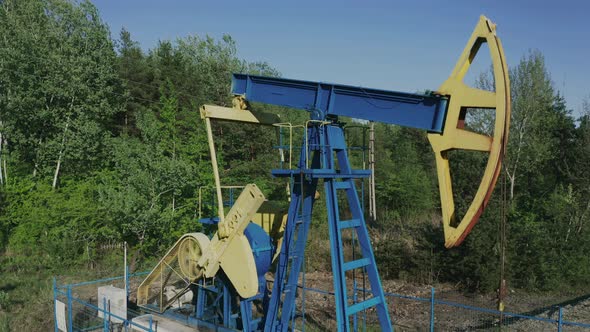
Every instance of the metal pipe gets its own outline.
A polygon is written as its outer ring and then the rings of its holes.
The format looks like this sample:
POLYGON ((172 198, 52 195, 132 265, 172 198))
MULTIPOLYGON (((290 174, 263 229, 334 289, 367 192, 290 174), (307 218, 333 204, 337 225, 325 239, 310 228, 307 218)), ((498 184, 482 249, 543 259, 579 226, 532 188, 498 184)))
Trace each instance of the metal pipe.
POLYGON ((107 311, 108 313, 106 301, 106 297, 103 297, 103 332, 108 332, 107 311))
POLYGON ((369 182, 370 189, 369 191, 370 199, 369 197, 370 211, 370 215, 374 221, 377 219, 376 208, 375 178, 375 131, 374 122, 370 122, 370 128, 369 133, 370 131, 369 144, 369 167, 371 171, 369 182))
POLYGON ((430 321, 430 331, 433 332, 434 332, 435 313, 435 289, 433 286, 431 289, 431 299, 430 303, 431 305, 430 312, 431 310, 430 321))
POLYGON ((57 302, 58 298, 57 289, 57 282, 55 276, 53 279, 53 288, 54 308, 54 331, 57 332, 58 332, 58 324, 57 319, 58 321, 57 314, 57 302))
POLYGON ((563 313, 563 309, 560 305, 559 309, 558 324, 558 332, 561 332, 562 330, 562 323, 563 313))
POLYGON ((72 293, 72 289, 71 285, 67 285, 67 299, 68 321, 67 330, 71 332, 73 331, 73 318, 72 293))
POLYGON ((217 161, 215 147, 213 139, 212 129, 210 119, 206 116, 205 120, 208 142, 209 147, 210 151, 212 165, 214 178, 216 187, 216 191, 218 203, 218 214, 220 223, 224 221, 224 211, 222 194, 221 189, 220 180, 217 161))
POLYGON ((129 278, 128 274, 127 255, 127 243, 125 240, 124 245, 124 281, 125 287, 126 301, 128 301, 129 295, 129 278))

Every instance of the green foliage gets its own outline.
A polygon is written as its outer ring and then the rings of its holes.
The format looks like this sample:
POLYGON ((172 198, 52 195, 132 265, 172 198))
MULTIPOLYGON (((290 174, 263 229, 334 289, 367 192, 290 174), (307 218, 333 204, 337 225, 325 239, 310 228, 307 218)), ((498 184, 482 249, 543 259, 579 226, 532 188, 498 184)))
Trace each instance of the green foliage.
POLYGON ((0 290, 0 310, 7 311, 10 303, 10 299, 8 293, 2 290, 1 292, 0 290))
POLYGON ((163 246, 168 245, 182 233, 199 229, 194 219, 196 206, 196 191, 203 178, 198 176, 197 167, 194 162, 179 153, 175 155, 170 149, 174 144, 165 144, 163 125, 153 114, 147 113, 138 118, 137 124, 142 134, 141 138, 123 137, 112 139, 113 170, 101 173, 101 182, 98 188, 100 201, 109 219, 118 221, 117 226, 124 239, 144 252, 151 253, 163 246))
POLYGON ((0 56, 3 60, 0 81, 4 91, 0 96, 0 115, 3 133, 10 141, 9 149, 19 154, 23 162, 29 163, 30 171, 49 176, 56 168, 56 160, 60 160, 64 172, 79 175, 84 174, 101 165, 106 152, 102 143, 106 137, 112 117, 121 110, 120 97, 122 88, 113 64, 116 59, 108 29, 102 22, 95 7, 87 1, 78 5, 58 0, 43 1, 6 1, 2 3, 2 17, 0 24, 0 33, 11 38, 0 38, 0 56))
POLYGON ((378 143, 376 147, 376 193, 378 209, 382 210, 383 227, 388 227, 387 222, 393 219, 405 219, 424 215, 435 208, 435 175, 432 171, 433 161, 431 157, 431 150, 425 134, 416 130, 384 125, 376 125, 376 139, 378 143))
POLYGON ((27 179, 6 187, 6 194, 12 198, 6 206, 0 220, 4 229, 9 229, 10 237, 8 243, 8 251, 28 255, 40 255, 47 259, 48 266, 53 263, 61 264, 76 261, 86 246, 94 246, 97 241, 116 238, 117 234, 105 222, 99 208, 96 204, 97 193, 95 189, 97 184, 95 178, 90 177, 83 180, 69 181, 59 190, 54 192, 48 184, 36 184, 27 179))
MULTIPOLYGON (((95 7, 88 1, 39 0, 23 1, 0 1, 0 84, 0 160, 7 163, 9 177, 0 184, 0 241, 2 276, 9 275, 0 286, 0 309, 24 315, 14 299, 23 296, 22 290, 32 285, 34 296, 49 298, 48 276, 84 266, 93 267, 97 261, 114 267, 116 258, 99 253, 101 244, 128 241, 140 266, 148 266, 183 233, 198 231, 198 189, 213 186, 207 140, 198 109, 203 103, 231 106, 230 79, 233 71, 278 77, 280 73, 267 63, 240 60, 235 42, 228 34, 219 39, 194 35, 172 41, 165 40, 145 53, 126 29, 120 32, 120 41, 113 42, 95 7), (23 273, 32 279, 19 280, 23 273)), ((531 51, 510 69, 512 104, 511 132, 503 172, 506 176, 508 233, 506 276, 511 285, 533 290, 581 288, 590 285, 590 117, 590 104, 586 103, 579 119, 574 119, 562 95, 554 88, 540 51, 531 51)), ((499 226, 503 202, 498 188, 478 224, 460 249, 444 250, 434 160, 425 132, 376 123, 376 173, 377 221, 370 225, 380 270, 385 277, 432 283, 437 281, 458 283, 472 290, 494 290, 500 278, 499 226)), ((223 185, 243 185, 254 181, 271 200, 285 201, 285 182, 270 177, 269 170, 278 166, 279 129, 242 124, 213 123, 223 185)), ((473 198, 487 160, 486 154, 458 151, 450 153, 457 216, 462 216, 473 198)), ((309 269, 329 268, 325 203, 321 198, 316 204, 308 249, 315 254, 309 262, 309 269)), ((307 113, 253 103, 252 110, 279 114, 282 121, 301 126, 308 118, 307 113)), ((470 110, 466 127, 481 133, 491 133, 494 116, 484 110, 470 110)), ((350 119, 340 119, 347 122, 348 146, 368 145, 366 124, 350 119)), ((357 168, 368 164, 367 150, 350 150, 352 162, 357 168)), ((493 74, 489 71, 478 78, 476 86, 493 91, 493 74)), ((293 131, 293 145, 303 142, 303 130, 293 131)), ((8 326, 8 316, 0 316, 0 329, 8 326)), ((287 145, 288 130, 282 129, 282 143, 287 145)))

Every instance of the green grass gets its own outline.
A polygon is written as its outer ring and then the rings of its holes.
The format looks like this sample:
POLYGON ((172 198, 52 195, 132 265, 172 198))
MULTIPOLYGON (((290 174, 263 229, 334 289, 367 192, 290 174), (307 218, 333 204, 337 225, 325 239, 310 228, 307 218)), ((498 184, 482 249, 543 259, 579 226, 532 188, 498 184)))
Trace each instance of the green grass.
POLYGON ((53 278, 56 277, 60 285, 76 282, 93 280, 106 277, 123 275, 122 260, 120 253, 106 254, 100 261, 89 264, 85 262, 75 262, 70 264, 48 263, 51 258, 41 259, 37 256, 1 256, 0 261, 2 268, 0 272, 0 332, 9 331, 46 331, 53 330, 54 305, 53 300, 53 278))

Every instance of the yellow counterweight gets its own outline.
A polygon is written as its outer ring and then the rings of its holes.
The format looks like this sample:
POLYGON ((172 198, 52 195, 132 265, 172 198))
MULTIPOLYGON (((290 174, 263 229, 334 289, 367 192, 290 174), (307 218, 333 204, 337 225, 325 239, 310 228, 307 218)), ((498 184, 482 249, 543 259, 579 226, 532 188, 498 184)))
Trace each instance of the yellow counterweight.
POLYGON ((500 172, 508 137, 510 118, 510 93, 508 69, 500 40, 496 35, 496 25, 482 15, 456 65, 451 75, 441 86, 437 92, 450 97, 447 115, 442 134, 430 133, 428 137, 435 154, 439 184, 445 242, 447 248, 458 246, 462 242, 478 220, 489 200, 500 172), (487 152, 489 156, 485 171, 476 194, 469 208, 461 220, 455 215, 455 207, 454 203, 448 152, 460 149, 487 152), (489 91, 472 88, 466 85, 463 80, 474 59, 483 43, 487 43, 492 61, 495 81, 495 91, 489 91), (465 125, 465 117, 468 108, 485 109, 495 109, 495 120, 493 137, 466 130, 465 125))

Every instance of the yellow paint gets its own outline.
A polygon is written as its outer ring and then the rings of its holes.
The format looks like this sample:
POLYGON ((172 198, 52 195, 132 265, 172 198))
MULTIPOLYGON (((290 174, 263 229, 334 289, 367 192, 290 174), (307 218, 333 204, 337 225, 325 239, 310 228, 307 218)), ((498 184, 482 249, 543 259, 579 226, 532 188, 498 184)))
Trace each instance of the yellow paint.
POLYGON ((184 275, 190 280, 196 280, 200 275, 200 270, 196 263, 200 258, 208 249, 210 242, 209 238, 204 233, 193 233, 188 236, 183 236, 181 241, 179 242, 178 251, 178 261, 180 269, 184 275))
POLYGON ((223 199, 221 191, 220 177, 219 174, 215 148, 210 120, 208 117, 205 117, 206 129, 211 159, 214 178, 215 183, 216 187, 216 191, 218 206, 218 213, 219 221, 223 222, 224 218, 223 199))
POLYGON ((201 118, 205 119, 210 118, 220 120, 239 122, 254 123, 254 124, 271 125, 278 123, 280 119, 278 115, 274 114, 244 110, 238 110, 234 108, 230 108, 212 105, 204 105, 200 108, 201 118))
MULTIPOLYGON (((211 119, 271 125, 275 123, 279 122, 279 116, 273 114, 252 112, 245 109, 247 106, 247 101, 241 97, 236 97, 233 101, 234 108, 230 108, 212 105, 203 105, 200 109, 201 118, 205 120, 208 141, 216 190, 218 208, 217 206, 220 225, 222 225, 225 218, 225 212, 223 206, 222 188, 220 178, 211 124, 211 119)), ((221 229, 222 234, 226 230, 221 229)))
POLYGON ((288 209, 274 202, 265 201, 259 209, 252 219, 252 222, 262 227, 271 238, 276 249, 275 253, 273 257, 273 262, 280 254, 283 238, 284 229, 287 222, 288 213, 288 209))
POLYGON ((207 251, 199 259, 197 265, 202 269, 204 277, 210 278, 216 275, 221 266, 240 296, 246 298, 256 295, 258 288, 257 273, 253 255, 248 241, 243 233, 248 224, 264 201, 265 197, 255 184, 248 184, 244 189, 227 215, 224 221, 218 224, 218 231, 212 239, 207 251))
MULTIPOLYGON (((270 125, 289 128, 289 146, 292 146, 293 128, 305 128, 302 125, 294 126, 289 123, 281 123, 278 115, 247 110, 248 106, 247 101, 241 96, 236 96, 232 101, 233 108, 224 107, 212 105, 203 105, 200 110, 201 116, 206 122, 209 142, 211 153, 217 192, 218 202, 222 202, 221 195, 221 186, 218 173, 212 134, 210 127, 210 119, 266 125, 270 125)), ((273 243, 277 249, 273 261, 279 255, 282 242, 282 237, 287 218, 287 209, 281 207, 271 202, 264 202, 258 211, 253 216, 251 220, 261 226, 273 239, 273 243)), ((225 223, 220 222, 218 231, 219 237, 224 238, 227 232, 225 223)), ((292 149, 289 152, 289 168, 291 168, 292 149)), ((220 217, 223 213, 223 208, 218 206, 220 217)))
POLYGON ((252 222, 262 227, 272 238, 276 238, 283 230, 283 221, 287 215, 287 208, 280 205, 275 202, 265 201, 258 210, 252 219, 252 222))
POLYGON ((258 282, 257 271, 251 246, 247 238, 242 234, 235 236, 232 240, 228 242, 227 246, 219 259, 219 263, 224 272, 240 296, 247 298, 254 296, 258 293, 258 282))
POLYGON ((185 280, 186 288, 194 280, 200 276, 200 271, 196 265, 196 262, 209 247, 210 241, 206 235, 201 233, 189 233, 182 236, 169 250, 140 285, 137 292, 137 305, 147 305, 153 296, 158 296, 160 300, 159 305, 160 312, 164 311, 169 304, 162 302, 162 292, 172 273, 185 280), (151 295, 151 292, 155 289, 160 289, 159 294, 151 295), (180 270, 175 270, 171 267, 178 265, 180 270), (161 287, 153 287, 159 283, 161 287))
POLYGON ((218 230, 210 241, 206 235, 199 233, 184 234, 169 250, 138 288, 138 305, 146 305, 150 300, 150 289, 154 288, 154 284, 160 284, 160 311, 166 310, 167 304, 162 302, 162 296, 161 292, 173 272, 185 282, 187 287, 192 282, 203 277, 210 278, 215 276, 221 267, 240 296, 247 298, 256 295, 258 288, 258 278, 255 262, 249 242, 245 235, 244 231, 266 198, 255 184, 248 184, 244 189, 227 215, 224 221, 218 224, 218 230), (174 270, 175 262, 179 266, 178 270, 174 270))
POLYGON ((241 110, 246 110, 250 107, 248 107, 248 102, 245 98, 244 96, 234 96, 234 97, 232 100, 232 106, 234 109, 241 110))
POLYGON ((468 230, 468 226, 483 206, 488 189, 494 185, 499 175, 499 164, 502 160, 508 135, 510 116, 510 95, 508 71, 502 47, 499 39, 496 35, 495 25, 482 15, 451 75, 440 87, 438 93, 450 96, 446 120, 442 134, 429 134, 428 137, 436 156, 437 172, 438 176, 446 247, 454 247, 468 230), (472 203, 462 220, 456 225, 455 220, 455 211, 448 156, 448 151, 458 149, 489 152, 489 157, 485 172, 472 203), (481 90, 468 87, 463 80, 483 41, 487 43, 492 61, 495 80, 495 92, 481 90), (495 123, 493 137, 480 134, 457 128, 462 108, 495 108, 495 123))

